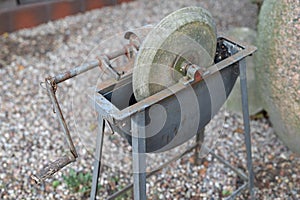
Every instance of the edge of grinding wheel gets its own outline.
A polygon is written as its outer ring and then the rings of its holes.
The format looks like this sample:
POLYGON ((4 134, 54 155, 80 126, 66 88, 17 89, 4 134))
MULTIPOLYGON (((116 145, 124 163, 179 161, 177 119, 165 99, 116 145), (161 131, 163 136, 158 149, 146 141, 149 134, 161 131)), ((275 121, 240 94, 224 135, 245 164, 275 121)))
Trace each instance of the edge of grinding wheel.
POLYGON ((195 49, 199 49, 200 54, 207 54, 202 56, 202 60, 192 64, 197 64, 206 67, 212 65, 216 49, 217 38, 215 24, 210 13, 206 10, 200 7, 186 7, 172 13, 163 19, 147 36, 141 46, 134 64, 133 75, 133 89, 135 98, 139 101, 152 95, 177 82, 175 79, 166 71, 172 69, 172 65, 176 51, 184 51, 184 44, 186 40, 193 40, 192 43, 196 43, 199 47, 190 49, 190 51, 195 51, 195 49), (189 34, 195 34, 190 37, 183 32, 190 30, 184 28, 191 26, 192 28, 201 30, 203 35, 197 35, 195 31, 189 34), (161 82, 158 81, 162 81, 160 87, 153 88, 153 83, 161 82), (206 47, 201 46, 208 40, 206 47), (160 68, 167 68, 165 66, 171 66, 166 69, 161 70, 160 68), (177 41, 178 36, 182 38, 177 41), (179 49, 173 52, 174 49, 179 49), (204 39, 200 40, 202 36, 204 39))

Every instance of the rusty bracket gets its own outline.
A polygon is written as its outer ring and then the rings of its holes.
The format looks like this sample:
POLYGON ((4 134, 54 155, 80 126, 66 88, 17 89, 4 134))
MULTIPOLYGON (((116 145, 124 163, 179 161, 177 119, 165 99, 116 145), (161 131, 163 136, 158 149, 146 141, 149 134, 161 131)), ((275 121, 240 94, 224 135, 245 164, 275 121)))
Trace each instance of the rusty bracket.
POLYGON ((125 39, 129 40, 129 45, 130 45, 136 48, 136 50, 139 50, 139 48, 141 44, 141 38, 140 37, 142 37, 142 36, 139 37, 138 34, 138 33, 133 32, 135 31, 127 31, 124 36, 125 39))
POLYGON ((203 76, 207 73, 206 68, 192 64, 188 66, 187 71, 187 76, 190 77, 191 81, 196 82, 203 80, 203 76))
POLYGON ((210 74, 209 70, 203 67, 195 65, 196 64, 187 64, 184 68, 186 75, 179 80, 185 85, 187 85, 198 82, 204 79, 204 77, 210 74))

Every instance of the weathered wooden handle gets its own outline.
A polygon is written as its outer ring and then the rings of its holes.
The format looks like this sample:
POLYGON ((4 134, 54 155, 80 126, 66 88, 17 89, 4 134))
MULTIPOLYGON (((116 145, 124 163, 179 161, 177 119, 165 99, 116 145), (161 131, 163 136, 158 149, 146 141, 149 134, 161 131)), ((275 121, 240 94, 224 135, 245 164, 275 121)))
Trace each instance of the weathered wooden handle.
POLYGON ((32 175, 31 178, 37 183, 35 184, 39 184, 42 182, 46 179, 50 177, 58 171, 64 167, 72 162, 74 162, 76 159, 72 153, 70 152, 67 153, 67 154, 50 163, 43 168, 40 172, 38 176, 32 175))

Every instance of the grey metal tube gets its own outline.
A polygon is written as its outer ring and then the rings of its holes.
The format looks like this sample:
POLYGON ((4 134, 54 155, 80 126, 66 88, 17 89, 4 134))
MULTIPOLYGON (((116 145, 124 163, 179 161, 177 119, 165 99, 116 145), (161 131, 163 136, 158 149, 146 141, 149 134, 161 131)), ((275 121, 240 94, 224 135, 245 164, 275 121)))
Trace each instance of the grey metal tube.
POLYGON ((248 180, 247 175, 238 169, 233 166, 221 157, 210 150, 209 153, 223 164, 229 168, 233 171, 241 178, 245 181, 247 181, 248 180))
MULTIPOLYGON (((99 65, 101 61, 99 60, 94 60, 89 62, 74 68, 70 70, 63 73, 59 74, 54 77, 54 82, 57 84, 74 77, 80 74, 99 66, 99 65)), ((110 60, 111 60, 127 53, 126 48, 123 48, 116 51, 110 53, 106 55, 103 56, 105 56, 110 60)))
POLYGON ((252 162, 251 142, 250 129, 249 111, 248 104, 248 94, 247 87, 246 66, 246 62, 245 58, 240 61, 239 60, 240 80, 241 91, 242 103, 243 119, 244 125, 245 139, 247 158, 248 178, 249 185, 250 199, 254 199, 254 189, 253 191, 254 183, 254 176, 252 162))
POLYGON ((71 78, 76 76, 89 70, 94 68, 99 65, 99 61, 97 60, 95 60, 88 63, 81 65, 70 70, 61 74, 56 75, 54 78, 54 82, 57 84, 71 78))
POLYGON ((90 200, 92 200, 96 199, 97 192, 98 188, 98 180, 100 172, 101 163, 102 153, 103 142, 104 132, 105 121, 103 119, 101 115, 99 115, 98 118, 98 128, 99 128, 97 136, 96 144, 96 148, 94 164, 93 175, 92 183, 92 187, 90 195, 90 200))

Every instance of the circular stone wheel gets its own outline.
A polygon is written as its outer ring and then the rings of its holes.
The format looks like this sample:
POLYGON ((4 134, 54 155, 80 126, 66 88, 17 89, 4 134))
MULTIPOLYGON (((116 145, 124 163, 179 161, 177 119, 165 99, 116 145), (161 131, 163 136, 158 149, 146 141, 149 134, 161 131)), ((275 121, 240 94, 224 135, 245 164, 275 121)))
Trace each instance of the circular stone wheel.
POLYGON ((134 64, 133 75, 133 89, 136 100, 140 101, 176 83, 183 76, 184 72, 181 66, 187 63, 191 63, 203 67, 207 67, 213 64, 216 48, 217 38, 215 24, 210 13, 206 10, 200 7, 186 7, 172 13, 163 19, 147 36, 141 46, 134 64))

